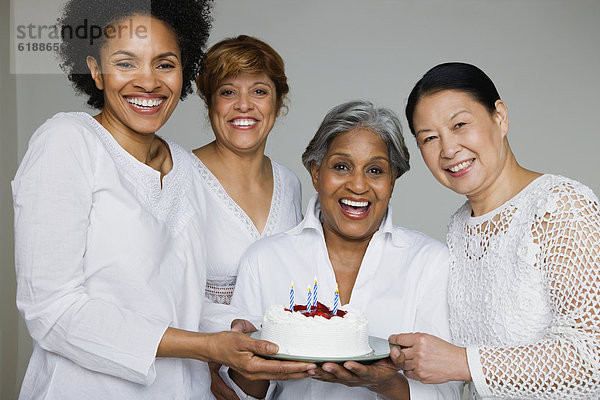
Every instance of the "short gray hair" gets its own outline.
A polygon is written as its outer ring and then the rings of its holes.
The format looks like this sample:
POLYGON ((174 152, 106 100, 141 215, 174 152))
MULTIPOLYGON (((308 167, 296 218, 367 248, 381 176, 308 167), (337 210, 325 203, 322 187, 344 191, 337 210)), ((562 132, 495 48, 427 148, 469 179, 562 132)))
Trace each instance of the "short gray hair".
POLYGON ((360 129, 366 129, 379 135, 384 141, 388 149, 392 168, 397 171, 396 179, 410 169, 409 160, 409 153, 404 141, 400 122, 398 116, 392 111, 386 108, 377 108, 371 102, 363 100, 354 100, 339 105, 331 109, 324 118, 321 124, 302 156, 302 163, 310 173, 313 161, 319 167, 330 145, 334 138, 341 134, 360 129))

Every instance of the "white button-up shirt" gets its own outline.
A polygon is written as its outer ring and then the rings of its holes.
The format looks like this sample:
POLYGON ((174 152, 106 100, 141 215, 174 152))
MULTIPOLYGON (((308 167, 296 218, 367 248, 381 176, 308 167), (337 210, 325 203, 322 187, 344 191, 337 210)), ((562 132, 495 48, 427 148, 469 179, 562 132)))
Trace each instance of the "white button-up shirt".
MULTIPOLYGON (((446 297, 448 273, 448 255, 446 247, 441 243, 421 233, 393 226, 390 206, 384 221, 369 243, 351 294, 350 305, 364 312, 369 321, 369 335, 385 338, 394 333, 415 332, 426 332, 449 341, 448 309, 446 297)), ((266 309, 273 304, 289 305, 290 283, 294 282, 296 304, 305 304, 307 287, 313 285, 315 276, 318 282, 318 300, 331 308, 336 284, 335 275, 328 254, 320 220, 320 208, 316 194, 309 203, 305 218, 298 226, 284 233, 260 240, 250 247, 242 259, 232 305, 244 313, 258 326, 266 309)), ((338 384, 325 383, 308 378, 303 380, 272 382, 269 393, 272 398, 293 399, 375 399, 377 394, 364 388, 353 388, 338 384)), ((425 385, 409 379, 411 399, 460 399, 460 384, 456 382, 438 385, 425 385)))
POLYGON ((15 212, 17 302, 34 342, 34 348, 20 394, 20 399, 191 399, 192 368, 201 364, 195 360, 155 359, 157 347, 167 326, 197 330, 204 302, 203 238, 198 214, 203 203, 199 195, 190 192, 193 176, 192 155, 172 142, 168 142, 173 160, 173 169, 161 180, 159 172, 140 162, 124 150, 102 126, 86 113, 61 113, 49 120, 36 131, 12 184, 15 212))

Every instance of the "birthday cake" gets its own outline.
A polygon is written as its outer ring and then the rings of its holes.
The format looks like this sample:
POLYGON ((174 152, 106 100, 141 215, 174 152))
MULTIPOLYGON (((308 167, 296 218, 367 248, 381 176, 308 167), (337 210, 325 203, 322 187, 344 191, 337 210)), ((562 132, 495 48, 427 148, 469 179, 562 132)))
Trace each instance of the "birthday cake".
POLYGON ((273 305, 268 308, 263 318, 261 338, 279 345, 279 353, 288 355, 308 357, 331 358, 345 358, 363 356, 372 352, 368 342, 368 322, 364 315, 359 311, 347 306, 334 312, 320 302, 308 309, 303 305, 294 305, 291 310, 281 305, 273 305))

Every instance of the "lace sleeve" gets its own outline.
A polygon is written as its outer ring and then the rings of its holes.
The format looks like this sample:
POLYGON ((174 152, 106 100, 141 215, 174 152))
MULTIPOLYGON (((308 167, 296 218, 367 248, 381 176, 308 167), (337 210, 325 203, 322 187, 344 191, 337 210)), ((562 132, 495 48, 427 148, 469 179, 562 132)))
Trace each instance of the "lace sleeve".
POLYGON ((483 347, 479 349, 482 371, 488 387, 482 390, 492 396, 523 397, 539 399, 595 399, 600 391, 600 209, 597 198, 585 187, 581 190, 572 186, 565 191, 555 192, 553 201, 543 205, 536 213, 532 231, 534 240, 542 248, 536 263, 545 278, 545 288, 553 315, 552 322, 542 341, 529 345, 498 348, 483 347))

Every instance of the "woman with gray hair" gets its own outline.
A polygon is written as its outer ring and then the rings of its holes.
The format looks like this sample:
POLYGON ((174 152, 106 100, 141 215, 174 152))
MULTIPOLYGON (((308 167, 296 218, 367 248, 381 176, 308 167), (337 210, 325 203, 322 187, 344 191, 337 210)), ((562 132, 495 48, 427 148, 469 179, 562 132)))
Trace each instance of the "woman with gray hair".
MULTIPOLYGON (((292 281, 302 287, 316 278, 318 282, 318 301, 332 308, 334 293, 339 287, 339 303, 362 311, 369 319, 369 335, 384 338, 396 332, 429 332, 449 338, 446 292, 448 269, 448 258, 446 246, 420 233, 394 226, 389 203, 396 179, 409 169, 409 158, 397 116, 390 110, 376 107, 368 101, 352 101, 333 108, 326 116, 302 157, 317 193, 310 201, 303 221, 293 229, 255 242, 242 258, 232 304, 248 316, 257 327, 270 304, 289 304, 289 288, 292 281)), ((404 361, 398 348, 393 348, 389 357, 367 366, 350 360, 341 365, 327 362, 309 373, 313 377, 297 381, 247 382, 232 370, 231 376, 237 385, 230 382, 241 398, 252 397, 322 399, 373 399, 379 396, 396 399, 460 399, 459 386, 454 382, 438 385, 427 385, 408 379, 398 370, 404 361)), ((304 301, 303 296, 297 296, 298 303, 304 301)))
POLYGON ((384 108, 376 108, 370 101, 356 100, 341 104, 331 109, 325 117, 315 135, 307 147, 302 157, 303 164, 310 174, 313 161, 319 167, 332 140, 340 134, 361 129, 366 129, 379 135, 389 150, 390 161, 394 171, 396 171, 396 179, 409 170, 409 154, 403 139, 400 122, 396 114, 391 110, 384 108))

